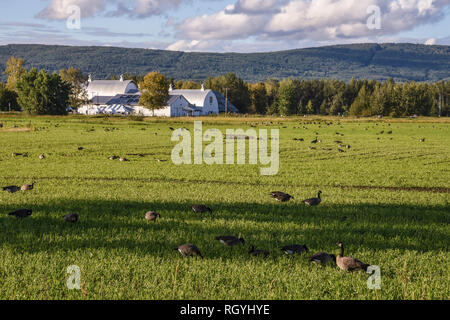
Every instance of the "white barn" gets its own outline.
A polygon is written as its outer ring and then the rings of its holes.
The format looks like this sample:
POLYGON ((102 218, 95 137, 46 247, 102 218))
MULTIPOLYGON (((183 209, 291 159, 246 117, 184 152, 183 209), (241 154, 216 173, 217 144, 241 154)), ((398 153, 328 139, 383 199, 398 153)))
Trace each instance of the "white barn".
POLYGON ((130 80, 124 80, 122 75, 120 80, 92 80, 90 75, 87 90, 88 98, 94 102, 96 97, 113 97, 119 94, 134 94, 139 92, 137 84, 130 80))
POLYGON ((120 80, 92 80, 89 75, 89 83, 87 89, 87 94, 91 104, 78 108, 78 113, 89 115, 103 113, 107 113, 107 110, 115 110, 119 107, 122 110, 130 110, 130 112, 117 112, 117 114, 135 114, 145 116, 170 117, 193 116, 203 116, 219 114, 220 110, 218 97, 214 91, 205 89, 203 85, 201 89, 197 90, 175 90, 170 85, 168 104, 160 109, 153 111, 139 105, 140 95, 138 86, 132 80, 124 80, 122 75, 120 80))
POLYGON ((174 90, 171 85, 169 92, 170 95, 181 95, 195 108, 193 116, 208 115, 215 114, 219 114, 219 105, 218 100, 216 96, 212 90, 205 90, 204 86, 203 84, 200 90, 193 89, 185 90, 174 90))

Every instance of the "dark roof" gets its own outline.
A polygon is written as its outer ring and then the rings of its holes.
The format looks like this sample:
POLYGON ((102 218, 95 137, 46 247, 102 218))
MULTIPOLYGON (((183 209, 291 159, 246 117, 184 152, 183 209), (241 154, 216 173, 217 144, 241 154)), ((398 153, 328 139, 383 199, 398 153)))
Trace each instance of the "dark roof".
POLYGON ((110 105, 114 105, 118 104, 123 105, 135 106, 139 104, 140 96, 139 94, 119 94, 113 97, 110 97, 106 104, 110 105))
POLYGON ((113 97, 111 96, 96 96, 92 98, 91 101, 94 104, 98 104, 103 105, 108 103, 113 97))
POLYGON ((179 98, 181 98, 184 96, 180 95, 170 95, 168 101, 167 100, 167 105, 169 106, 173 103, 179 98))
MULTIPOLYGON (((226 100, 224 96, 219 92, 217 91, 213 91, 217 98, 219 106, 219 112, 225 112, 225 108, 226 100)), ((240 113, 240 112, 228 99, 228 103, 227 108, 229 113, 240 113)))

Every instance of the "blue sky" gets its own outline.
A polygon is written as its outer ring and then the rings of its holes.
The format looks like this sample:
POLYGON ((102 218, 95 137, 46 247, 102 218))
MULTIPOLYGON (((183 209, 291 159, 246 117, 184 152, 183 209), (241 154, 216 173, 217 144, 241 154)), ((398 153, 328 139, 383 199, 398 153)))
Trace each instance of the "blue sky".
POLYGON ((114 46, 163 49, 187 51, 242 52, 270 51, 336 44, 370 42, 405 42, 450 45, 450 0, 245 0, 38 0, 0 1, 0 10, 3 14, 0 23, 0 44, 25 43, 114 46), (70 5, 80 9, 80 29, 67 29, 67 21, 71 18, 70 5), (380 21, 380 28, 368 28, 367 21, 371 16, 380 21), (367 9, 374 4, 379 10, 379 15, 367 9))

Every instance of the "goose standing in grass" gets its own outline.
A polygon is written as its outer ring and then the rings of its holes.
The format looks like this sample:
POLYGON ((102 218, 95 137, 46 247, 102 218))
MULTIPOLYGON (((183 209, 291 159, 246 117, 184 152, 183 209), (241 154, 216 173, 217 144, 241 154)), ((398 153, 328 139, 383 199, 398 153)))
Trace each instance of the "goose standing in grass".
POLYGON ((192 210, 196 213, 204 213, 209 212, 211 214, 213 213, 211 208, 208 207, 204 205, 194 205, 193 207, 192 205, 192 210))
POLYGON ((310 257, 309 260, 311 262, 324 265, 332 261, 336 262, 336 256, 333 254, 329 254, 325 252, 319 252, 310 257))
POLYGON ((145 214, 145 220, 146 218, 147 222, 151 222, 150 221, 156 222, 158 218, 161 218, 161 215, 159 213, 151 211, 150 211, 145 214))
POLYGON ((198 256, 202 258, 204 258, 203 257, 199 249, 193 244, 183 244, 185 245, 181 245, 173 250, 178 251, 184 256, 198 256))
POLYGON ((322 191, 320 191, 318 192, 318 196, 317 198, 313 198, 307 199, 303 201, 306 205, 311 206, 318 206, 321 202, 322 201, 321 198, 322 191))
POLYGON ((2 188, 3 190, 4 191, 8 191, 9 193, 13 193, 17 192, 21 190, 21 188, 17 186, 7 186, 2 188))
POLYGON ((293 244, 291 245, 285 246, 281 248, 282 251, 289 255, 301 254, 304 253, 308 252, 308 249, 306 245, 301 245, 293 244))
POLYGON ((251 245, 249 249, 249 255, 256 256, 264 256, 265 259, 269 254, 270 253, 266 250, 256 250, 254 246, 255 245, 251 245))
POLYGON ((32 215, 32 210, 30 209, 22 209, 9 213, 10 216, 14 216, 19 219, 27 218, 27 217, 32 215))
POLYGON ((340 253, 336 258, 336 263, 341 270, 347 271, 352 272, 350 271, 362 270, 366 271, 369 266, 369 265, 362 262, 354 258, 350 257, 345 257, 344 254, 344 246, 342 242, 338 242, 337 244, 340 248, 340 253))
POLYGON ((230 248, 230 257, 232 254, 232 247, 240 244, 245 244, 245 240, 243 238, 239 238, 234 236, 219 236, 214 239, 220 241, 221 243, 230 248))
POLYGON ((130 161, 126 158, 124 158, 120 157, 119 160, 121 162, 128 162, 130 161))
POLYGON ((35 182, 34 182, 30 185, 31 184, 26 184, 21 187, 21 191, 28 191, 33 190, 35 182))
POLYGON ((39 155, 39 159, 41 160, 45 159, 45 155, 44 154, 40 154, 42 155, 39 155))
POLYGON ((286 193, 278 191, 274 191, 276 192, 271 192, 271 196, 278 201, 282 202, 286 202, 290 200, 290 199, 294 199, 294 197, 286 193))
POLYGON ((70 213, 64 216, 65 221, 72 223, 74 223, 78 222, 79 218, 78 214, 76 213, 70 213))

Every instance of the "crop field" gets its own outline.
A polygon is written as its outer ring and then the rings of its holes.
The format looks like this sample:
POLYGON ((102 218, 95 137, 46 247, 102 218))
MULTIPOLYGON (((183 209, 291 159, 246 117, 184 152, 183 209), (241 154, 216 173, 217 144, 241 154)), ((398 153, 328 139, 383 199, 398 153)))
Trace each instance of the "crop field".
POLYGON ((269 129, 279 129, 279 173, 272 176, 260 175, 260 168, 265 165, 172 164, 171 153, 177 142, 171 141, 172 129, 185 128, 194 133, 193 119, 86 118, 77 116, 59 117, 0 116, 0 187, 35 183, 33 190, 11 193, 0 190, 0 299, 232 299, 450 299, 450 120, 429 118, 407 119, 270 118, 202 118, 203 130, 216 128, 225 134, 226 129, 269 129), (308 259, 312 254, 322 251, 339 254, 338 241, 345 243, 345 254, 381 269, 381 289, 369 289, 367 283, 370 274, 363 271, 347 272, 340 270, 334 263, 324 266, 311 263, 308 259), (81 269, 81 290, 69 290, 67 268, 74 265, 81 269), (185 257, 173 249, 185 243, 194 243, 205 257, 185 257), (234 235, 245 239, 245 244, 233 248, 232 252, 214 237, 224 235, 234 235), (293 257, 287 255, 279 248, 295 243, 308 246, 309 252, 293 257), (272 191, 283 191, 295 197, 288 202, 278 202, 269 196, 272 191), (321 204, 316 207, 306 206, 301 200, 317 196, 319 190, 323 191, 321 204), (7 213, 24 208, 34 210, 27 219, 16 219, 7 213), (249 256, 249 245, 269 251, 268 258, 249 256), (159 212, 162 217, 156 222, 147 222, 143 216, 150 210, 159 212), (206 204, 214 213, 193 213, 191 205, 206 204), (71 212, 77 212, 80 218, 77 224, 67 223, 62 217, 71 212), (108 160, 112 155, 125 157, 130 161, 108 160))

